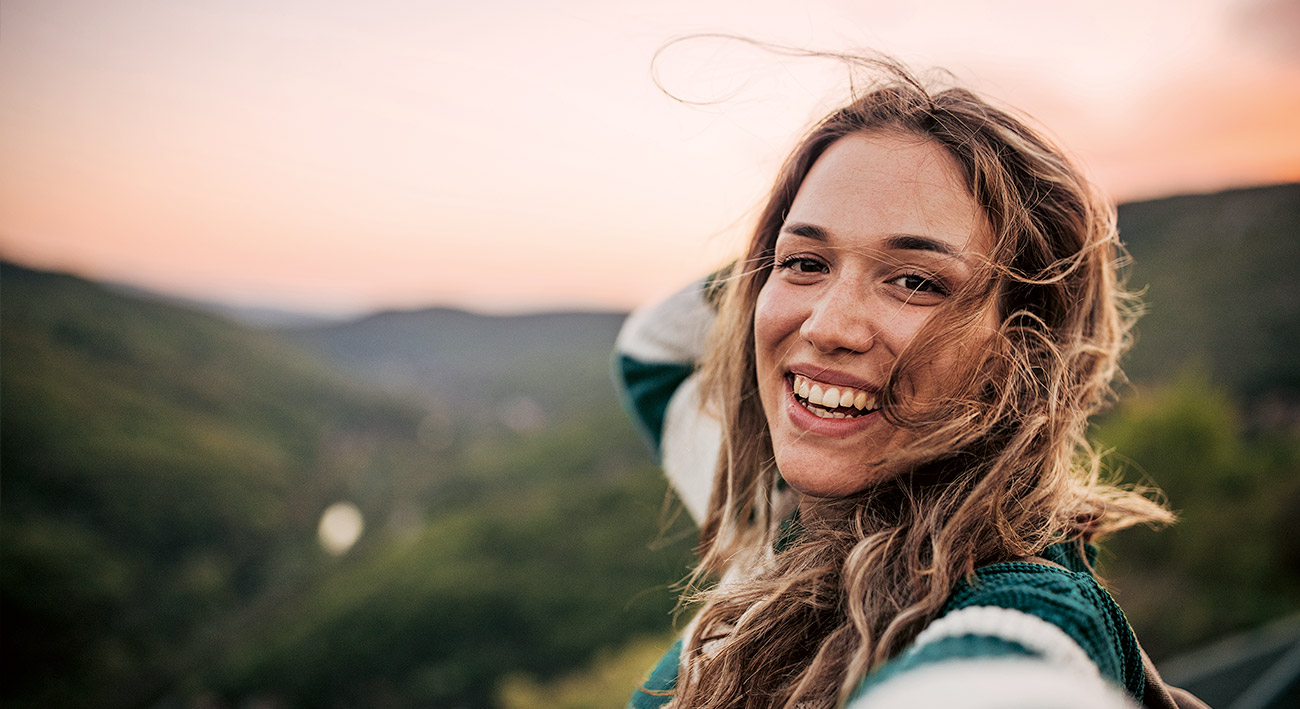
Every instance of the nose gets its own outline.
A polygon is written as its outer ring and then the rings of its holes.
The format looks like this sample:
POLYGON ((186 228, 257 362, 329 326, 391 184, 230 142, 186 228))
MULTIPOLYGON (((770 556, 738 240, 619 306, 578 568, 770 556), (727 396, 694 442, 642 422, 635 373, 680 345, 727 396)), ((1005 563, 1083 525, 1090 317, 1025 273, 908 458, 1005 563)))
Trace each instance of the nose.
POLYGON ((809 315, 802 324, 800 330, 801 337, 822 354, 846 354, 867 352, 873 345, 879 330, 870 311, 869 299, 856 289, 841 281, 827 287, 815 302, 809 315))

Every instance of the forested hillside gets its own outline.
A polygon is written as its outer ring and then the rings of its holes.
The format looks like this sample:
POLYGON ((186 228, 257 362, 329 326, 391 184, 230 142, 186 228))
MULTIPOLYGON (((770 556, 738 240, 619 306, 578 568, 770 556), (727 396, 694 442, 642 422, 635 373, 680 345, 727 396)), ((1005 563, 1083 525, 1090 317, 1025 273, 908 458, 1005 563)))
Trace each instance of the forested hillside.
POLYGON ((666 546, 659 521, 664 488, 606 388, 606 409, 520 432, 504 424, 438 415, 357 384, 269 335, 154 301, 125 297, 85 281, 4 264, 0 279, 3 316, 2 441, 3 537, 0 541, 0 611, 3 615, 3 695, 7 706, 144 706, 165 699, 268 697, 303 706, 341 701, 365 707, 395 698, 400 705, 488 704, 497 679, 510 670, 548 677, 639 631, 664 627, 673 601, 665 587, 683 574, 686 542, 666 546), (315 543, 316 524, 326 506, 343 499, 359 506, 369 530, 346 558, 330 559, 315 543))

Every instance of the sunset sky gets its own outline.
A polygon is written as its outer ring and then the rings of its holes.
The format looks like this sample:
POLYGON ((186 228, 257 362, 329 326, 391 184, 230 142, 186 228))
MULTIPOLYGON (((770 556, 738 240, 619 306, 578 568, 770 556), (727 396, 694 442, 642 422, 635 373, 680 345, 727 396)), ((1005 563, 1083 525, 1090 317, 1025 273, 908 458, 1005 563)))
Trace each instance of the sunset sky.
POLYGON ((655 68, 665 92, 651 78, 652 57, 673 38, 700 32, 729 33, 803 48, 884 50, 918 68, 945 67, 963 83, 1032 115, 1072 151, 1099 184, 1119 201, 1300 179, 1300 0, 1092 0, 1086 4, 1025 1, 730 0, 421 2, 414 0, 4 0, 0 5, 0 258, 202 299, 336 314, 441 304, 501 313, 564 307, 627 308, 700 274, 728 252, 800 130, 846 96, 846 72, 831 61, 791 58, 728 40, 695 40, 667 46, 655 68))

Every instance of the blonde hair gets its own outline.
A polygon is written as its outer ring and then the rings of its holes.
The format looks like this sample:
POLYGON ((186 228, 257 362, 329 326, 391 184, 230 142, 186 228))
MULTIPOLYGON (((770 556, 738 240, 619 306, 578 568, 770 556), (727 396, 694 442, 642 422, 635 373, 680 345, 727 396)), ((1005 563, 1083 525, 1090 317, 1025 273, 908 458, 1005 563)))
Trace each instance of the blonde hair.
POLYGON ((1169 512, 1137 492, 1107 483, 1084 433, 1090 416, 1107 403, 1132 321, 1132 302, 1116 278, 1122 248, 1117 237, 1114 210, 1052 143, 1017 118, 963 88, 930 90, 895 63, 871 60, 885 79, 811 129, 786 162, 759 217, 748 251, 727 279, 703 372, 706 395, 723 421, 724 440, 710 505, 701 529, 701 562, 692 581, 723 574, 728 581, 696 596, 703 604, 683 653, 673 706, 698 707, 829 705, 843 701, 867 673, 898 652, 937 614, 957 583, 982 565, 1039 553, 1053 542, 1085 542, 1133 524, 1172 521, 1169 512), (781 552, 774 551, 786 515, 767 422, 758 398, 753 327, 756 298, 771 272, 775 239, 802 181, 818 158, 842 136, 880 131, 931 139, 952 155, 992 229, 993 246, 983 275, 939 309, 894 363, 882 400, 882 413, 890 423, 913 432, 912 442, 888 462, 905 472, 854 495, 832 501, 781 552), (942 402, 909 400, 909 375, 946 334, 970 326, 988 299, 997 299, 1001 327, 942 402))

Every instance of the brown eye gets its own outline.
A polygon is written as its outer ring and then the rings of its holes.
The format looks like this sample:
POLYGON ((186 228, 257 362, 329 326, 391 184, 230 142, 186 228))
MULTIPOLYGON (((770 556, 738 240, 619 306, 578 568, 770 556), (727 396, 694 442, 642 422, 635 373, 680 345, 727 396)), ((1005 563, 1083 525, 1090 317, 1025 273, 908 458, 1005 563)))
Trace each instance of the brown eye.
POLYGON ((932 293, 940 295, 947 295, 948 291, 939 280, 919 274, 907 274, 889 281, 892 283, 913 292, 928 293, 932 293))
POLYGON ((825 273, 827 269, 826 265, 817 259, 805 256, 791 256, 780 260, 777 265, 777 268, 805 274, 820 273, 825 273))

